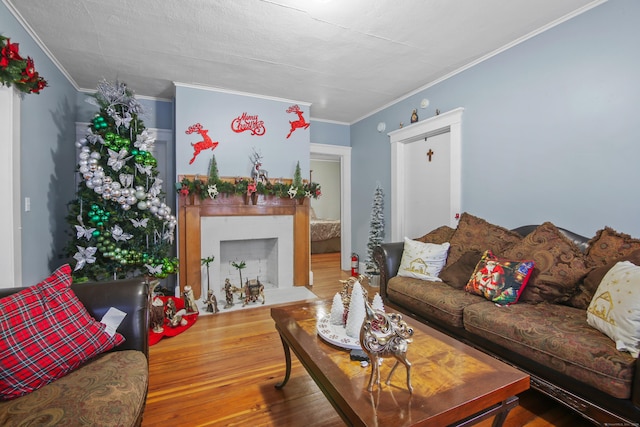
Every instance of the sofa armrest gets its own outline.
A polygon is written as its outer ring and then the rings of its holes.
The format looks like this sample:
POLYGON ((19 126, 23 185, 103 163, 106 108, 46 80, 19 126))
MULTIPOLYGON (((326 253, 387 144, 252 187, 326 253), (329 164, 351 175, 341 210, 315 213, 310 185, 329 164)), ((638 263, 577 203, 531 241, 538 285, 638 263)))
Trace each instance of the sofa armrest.
POLYGON ((389 279, 397 275, 401 260, 404 247, 404 242, 394 242, 392 243, 384 243, 374 248, 373 255, 374 261, 380 270, 380 294, 383 299, 387 300, 387 284, 389 279))
POLYGON ((149 287, 147 281, 143 278, 132 278, 116 281, 76 283, 72 284, 71 288, 86 308, 90 315, 99 321, 111 306, 127 313, 117 330, 125 339, 124 343, 114 348, 113 351, 130 350, 140 350, 148 357, 149 311, 149 287))
POLYGON ((640 358, 636 359, 636 364, 634 376, 632 386, 632 394, 631 399, 633 404, 638 408, 640 408, 640 358))

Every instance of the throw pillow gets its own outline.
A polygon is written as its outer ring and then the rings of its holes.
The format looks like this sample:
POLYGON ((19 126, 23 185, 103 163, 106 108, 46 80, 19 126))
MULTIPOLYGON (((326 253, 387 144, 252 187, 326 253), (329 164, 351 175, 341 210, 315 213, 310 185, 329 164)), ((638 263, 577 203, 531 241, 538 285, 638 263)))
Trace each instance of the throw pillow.
POLYGON ((566 237, 556 226, 549 222, 545 222, 528 235, 519 243, 505 251, 502 256, 511 259, 532 259, 535 263, 535 269, 524 292, 521 297, 521 302, 538 303, 545 301, 551 303, 558 303, 567 301, 576 291, 579 283, 591 268, 584 255, 576 244, 566 237))
POLYGON ((606 274, 618 261, 629 261, 636 265, 640 266, 640 250, 636 250, 630 254, 619 259, 610 262, 604 266, 595 268, 590 271, 579 286, 577 293, 572 296, 568 303, 572 306, 578 308, 585 310, 587 309, 599 285, 606 274))
POLYGON ((482 257, 484 253, 477 251, 469 251, 462 255, 457 261, 450 265, 444 267, 439 276, 441 280, 450 286, 456 289, 464 289, 475 268, 482 257))
POLYGON ((640 240, 623 233, 618 232, 609 227, 605 227, 597 232, 595 236, 588 242, 587 256, 592 263, 597 266, 602 266, 620 259, 621 257, 629 255, 636 250, 640 249, 640 240))
POLYGON ((490 250, 487 249, 478 263, 465 288, 467 292, 483 296, 487 299, 501 305, 507 305, 516 303, 526 286, 534 267, 534 262, 529 260, 525 261, 509 260, 496 257, 490 250))
POLYGON ((430 243, 441 244, 447 242, 449 242, 455 230, 449 226, 443 225, 418 238, 414 239, 414 240, 425 243, 430 243))
POLYGON ((501 254, 506 249, 521 241, 522 237, 517 233, 496 225, 491 224, 485 220, 474 216, 465 212, 461 216, 457 227, 450 241, 451 247, 447 261, 447 266, 452 264, 460 258, 465 253, 469 251, 476 251, 483 252, 489 248, 494 254, 501 254))
POLYGON ((447 257, 447 252, 450 246, 448 242, 442 244, 422 243, 405 237, 403 253, 400 266, 398 272, 398 276, 412 277, 424 280, 435 281, 442 281, 438 276, 446 261, 447 257))
POLYGON ((35 390, 65 375, 79 366, 87 360, 124 342, 124 338, 118 332, 111 337, 105 330, 105 326, 93 319, 71 289, 71 270, 69 265, 64 265, 42 282, 0 300, 0 397, 4 399, 15 398, 35 390))
POLYGON ((640 352, 640 268, 629 261, 623 261, 615 264, 607 273, 598 287, 594 296, 587 310, 587 323, 611 338, 616 344, 616 348, 621 351, 628 351, 633 357, 637 358, 640 352))

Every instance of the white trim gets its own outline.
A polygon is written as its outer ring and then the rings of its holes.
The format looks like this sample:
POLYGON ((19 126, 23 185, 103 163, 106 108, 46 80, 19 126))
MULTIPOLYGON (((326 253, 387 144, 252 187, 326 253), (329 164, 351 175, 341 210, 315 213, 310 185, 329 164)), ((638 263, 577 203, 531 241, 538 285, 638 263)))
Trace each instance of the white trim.
POLYGON ((312 104, 309 102, 299 101, 276 97, 232 90, 223 88, 202 85, 190 84, 182 83, 174 81, 173 84, 177 87, 183 87, 201 90, 217 92, 245 96, 262 99, 297 104, 305 106, 309 106, 312 104))
POLYGON ((20 120, 21 100, 19 92, 11 87, 0 86, 0 105, 3 112, 0 116, 0 127, 3 131, 0 135, 0 179, 3 184, 0 188, 0 199, 11 201, 9 208, 0 211, 0 269, 3 273, 4 280, 0 283, 0 288, 13 287, 22 287, 22 269, 21 210, 20 161, 20 120))
POLYGON ((465 65, 431 82, 395 99, 376 109, 353 121, 350 124, 356 123, 379 112, 388 108, 402 101, 463 72, 489 59, 550 29, 567 21, 592 9, 608 1, 609 0, 596 0, 572 12, 509 43, 465 65))
POLYGON ((465 108, 458 108, 389 133, 391 147, 391 241, 402 241, 405 235, 405 227, 402 220, 403 216, 401 211, 405 203, 403 163, 405 146, 409 143, 446 132, 450 132, 450 226, 455 228, 457 223, 456 215, 460 213, 461 205, 461 174, 462 114, 465 108))
POLYGON ((323 144, 310 143, 310 149, 311 159, 315 155, 324 155, 335 156, 340 159, 341 187, 341 270, 350 270, 351 261, 350 259, 351 253, 352 242, 351 235, 351 147, 323 144))

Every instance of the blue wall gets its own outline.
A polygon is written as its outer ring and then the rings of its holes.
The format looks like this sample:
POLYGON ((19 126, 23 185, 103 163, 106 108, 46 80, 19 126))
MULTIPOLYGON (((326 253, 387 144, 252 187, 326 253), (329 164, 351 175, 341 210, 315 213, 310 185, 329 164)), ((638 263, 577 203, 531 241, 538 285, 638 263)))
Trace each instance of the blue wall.
POLYGON ((365 254, 371 202, 376 183, 380 181, 385 191, 385 217, 388 231, 390 224, 390 146, 387 132, 397 129, 400 122, 408 123, 412 109, 417 108, 421 119, 434 115, 436 107, 443 112, 464 106, 462 154, 462 210, 507 227, 549 221, 587 236, 593 236, 596 231, 606 225, 640 238, 640 198, 638 194, 640 147, 640 122, 637 118, 637 104, 640 99, 640 25, 640 2, 629 0, 611 0, 444 81, 358 122, 351 126, 353 200, 352 205, 354 251, 365 254), (378 133, 375 128, 380 120, 387 123, 386 133, 378 133), (419 109, 422 98, 430 99, 429 108, 419 109))
POLYGON ((52 271, 66 261, 59 257, 67 241, 66 203, 74 197, 75 145, 76 90, 2 3, 0 7, 0 33, 15 43, 19 43, 20 54, 34 58, 35 68, 49 84, 39 95, 31 94, 25 95, 21 102, 21 168, 20 181, 22 197, 22 280, 25 285, 34 284, 49 276, 52 271), (24 197, 30 197, 32 210, 24 212, 24 197))
POLYGON ((309 176, 309 148, 310 129, 297 128, 287 139, 290 129, 290 121, 298 121, 298 115, 286 112, 290 106, 297 104, 302 111, 304 119, 309 122, 309 106, 294 101, 282 100, 177 85, 175 97, 176 115, 176 174, 208 174, 211 157, 215 155, 220 177, 250 177, 252 164, 249 157, 254 149, 263 155, 262 168, 268 171, 270 178, 292 178, 299 161, 303 180, 309 176), (244 113, 264 122, 265 131, 264 135, 252 135, 250 131, 234 132, 231 127, 232 121, 244 113), (199 122, 212 140, 219 143, 215 149, 203 151, 198 154, 192 164, 188 164, 194 156, 192 144, 203 140, 197 133, 185 134, 186 129, 199 122))
MULTIPOLYGON (((318 144, 345 146, 350 146, 350 125, 343 123, 328 122, 316 120, 312 120, 312 124, 310 128, 311 134, 311 143, 318 144)), ((311 110, 313 111, 313 106, 311 106, 311 110)))

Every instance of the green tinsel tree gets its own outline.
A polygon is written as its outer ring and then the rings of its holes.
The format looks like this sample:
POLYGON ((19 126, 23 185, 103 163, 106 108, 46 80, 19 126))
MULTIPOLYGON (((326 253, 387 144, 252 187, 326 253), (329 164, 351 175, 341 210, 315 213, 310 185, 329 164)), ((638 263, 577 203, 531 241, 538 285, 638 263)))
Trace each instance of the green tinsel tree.
POLYGON ((95 96, 99 109, 88 129, 86 137, 77 143, 79 150, 78 169, 81 179, 77 191, 77 199, 70 202, 67 220, 72 228, 73 236, 67 247, 67 255, 74 258, 74 281, 96 280, 101 281, 143 275, 162 278, 177 272, 178 260, 169 255, 173 244, 176 219, 164 201, 165 194, 158 176, 157 163, 151 152, 155 141, 148 133, 140 117, 144 110, 124 83, 101 81, 95 96))
POLYGON ((369 239, 367 245, 367 258, 365 262, 365 272, 377 274, 379 270, 373 259, 373 252, 374 248, 382 243, 384 232, 384 221, 383 208, 384 196, 382 188, 379 183, 375 189, 370 221, 369 239))

